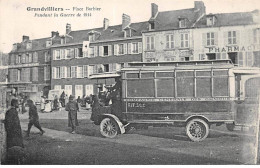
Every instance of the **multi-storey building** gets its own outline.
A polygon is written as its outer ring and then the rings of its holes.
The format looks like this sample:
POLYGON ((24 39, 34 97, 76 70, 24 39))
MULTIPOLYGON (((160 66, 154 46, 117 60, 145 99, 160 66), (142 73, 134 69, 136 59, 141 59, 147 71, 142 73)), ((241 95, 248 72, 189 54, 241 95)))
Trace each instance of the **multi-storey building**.
POLYGON ((8 88, 15 90, 17 94, 23 93, 22 94, 28 97, 36 102, 40 100, 41 95, 48 95, 48 91, 50 90, 50 71, 51 73, 50 66, 50 49, 51 45, 56 44, 54 43, 60 42, 59 37, 59 32, 52 32, 51 37, 38 39, 30 40, 28 36, 23 36, 22 42, 13 44, 13 48, 9 55, 9 64, 8 69, 9 67, 8 73, 9 79, 8 84, 8 88))
POLYGON ((7 83, 8 67, 8 55, 3 53, 4 52, 0 52, 0 114, 5 109, 6 105, 6 99, 7 83))
POLYGON ((241 66, 260 66, 260 38, 260 22, 259 11, 257 10, 250 12, 230 13, 210 14, 206 15, 206 8, 202 1, 194 1, 194 8, 161 12, 158 11, 158 6, 154 3, 151 8, 152 14, 149 23, 149 31, 143 32, 143 57, 142 61, 146 62, 157 61, 179 61, 200 60, 231 59, 234 64, 241 66))
POLYGON ((114 83, 114 79, 105 79, 93 80, 89 79, 90 74, 103 73, 111 73, 120 70, 121 66, 126 62, 141 61, 142 57, 142 36, 141 32, 148 29, 148 22, 131 23, 131 17, 123 13, 122 18, 122 25, 109 26, 109 20, 105 18, 103 23, 103 27, 84 30, 74 31, 71 30, 71 24, 66 24, 66 33, 61 40, 61 44, 52 46, 51 50, 52 56, 52 71, 51 88, 57 90, 64 90, 69 95, 73 94, 77 97, 80 96, 94 94, 102 90, 105 85, 110 85, 114 83))
POLYGON ((227 13, 213 14, 209 14, 202 17, 196 24, 193 30, 194 42, 194 59, 199 60, 231 59, 234 64, 241 66, 249 66, 247 67, 256 66, 260 67, 260 21, 259 12, 260 11, 256 10, 251 12, 227 13))
POLYGON ((162 61, 186 61, 193 60, 193 56, 194 46, 193 42, 194 40, 192 29, 196 23, 205 15, 205 7, 203 2, 199 1, 194 1, 194 8, 178 10, 159 12, 157 4, 151 3, 151 17, 149 21, 149 31, 143 32, 143 62, 162 61))

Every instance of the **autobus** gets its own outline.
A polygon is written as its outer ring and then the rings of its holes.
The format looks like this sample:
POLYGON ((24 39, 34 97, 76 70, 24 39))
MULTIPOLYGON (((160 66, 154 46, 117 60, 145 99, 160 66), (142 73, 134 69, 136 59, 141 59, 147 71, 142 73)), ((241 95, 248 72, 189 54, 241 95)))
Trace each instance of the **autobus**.
MULTIPOLYGON (((107 111, 98 115, 98 119, 95 123, 100 125, 100 132, 105 137, 112 138, 119 134, 124 134, 129 127, 144 126, 174 126, 185 127, 187 136, 193 141, 202 141, 208 136, 210 126, 214 124, 218 126, 226 123, 227 129, 232 131, 236 125, 246 125, 249 127, 255 125, 258 113, 258 91, 260 87, 260 68, 248 68, 236 67, 228 60, 209 61, 170 62, 138 63, 128 63, 127 67, 122 68, 120 73, 121 79, 121 91, 120 104, 123 118, 107 111)), ((98 75, 93 75, 92 78, 98 78, 98 75)))

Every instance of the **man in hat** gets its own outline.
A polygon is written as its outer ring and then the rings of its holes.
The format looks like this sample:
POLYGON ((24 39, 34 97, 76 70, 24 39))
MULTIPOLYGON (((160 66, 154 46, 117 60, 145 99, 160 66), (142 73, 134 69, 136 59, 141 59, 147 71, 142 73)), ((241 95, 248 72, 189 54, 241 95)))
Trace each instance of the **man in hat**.
POLYGON ((71 133, 73 134, 77 132, 75 132, 76 126, 80 125, 78 123, 77 117, 77 113, 79 109, 78 104, 78 103, 74 101, 74 97, 75 96, 71 95, 70 94, 69 101, 66 105, 65 110, 68 111, 68 126, 72 128, 72 132, 71 133))

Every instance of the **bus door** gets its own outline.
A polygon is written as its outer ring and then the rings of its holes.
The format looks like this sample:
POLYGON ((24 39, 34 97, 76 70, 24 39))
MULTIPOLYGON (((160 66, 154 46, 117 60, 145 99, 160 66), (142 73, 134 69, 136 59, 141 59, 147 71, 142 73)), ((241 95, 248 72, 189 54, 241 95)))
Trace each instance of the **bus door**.
POLYGON ((260 77, 258 76, 254 76, 246 74, 236 74, 235 76, 236 82, 236 86, 235 84, 236 90, 236 97, 238 97, 238 100, 236 100, 236 124, 239 125, 245 125, 252 126, 256 124, 257 115, 259 107, 259 101, 260 81, 260 77))

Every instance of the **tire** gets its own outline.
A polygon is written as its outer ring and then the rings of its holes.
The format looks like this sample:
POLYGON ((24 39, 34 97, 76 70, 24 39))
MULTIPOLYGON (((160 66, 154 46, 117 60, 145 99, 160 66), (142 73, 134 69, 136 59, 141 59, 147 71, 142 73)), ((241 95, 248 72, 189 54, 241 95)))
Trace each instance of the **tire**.
POLYGON ((113 120, 115 119, 107 118, 105 118, 101 121, 100 126, 100 132, 103 137, 111 138, 115 138, 119 132, 119 128, 117 123, 113 120))
POLYGON ((186 132, 187 136, 191 139, 190 140, 197 142, 202 141, 208 136, 209 132, 209 126, 204 120, 200 119, 193 119, 187 123, 186 128, 186 132))
POLYGON ((234 131, 235 125, 234 123, 230 124, 226 124, 226 127, 228 131, 234 131))

